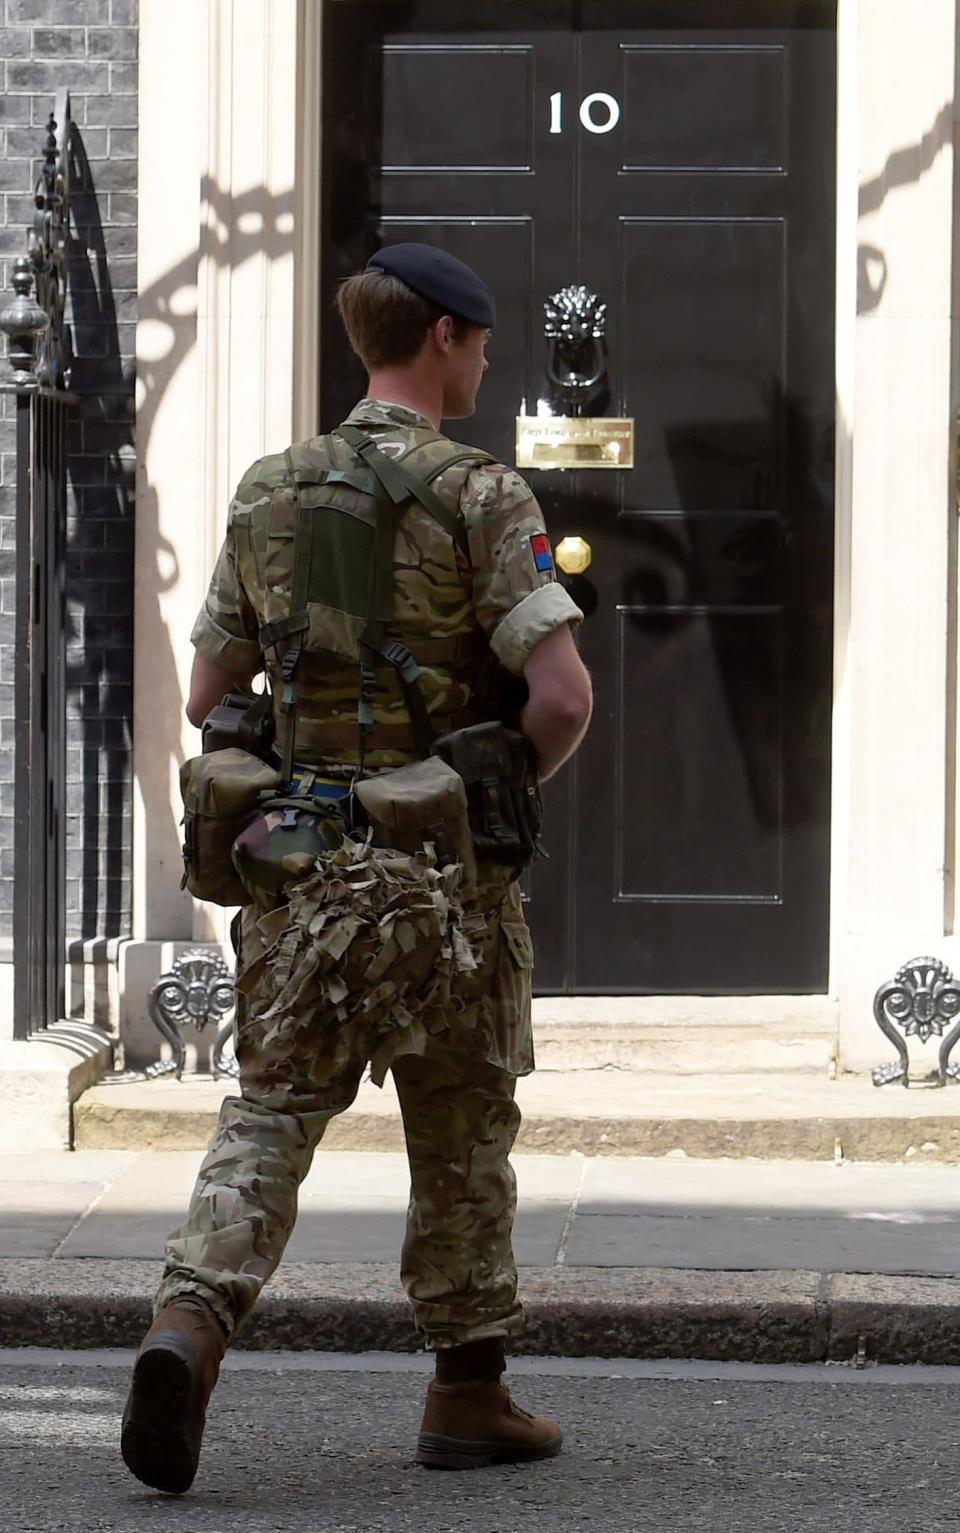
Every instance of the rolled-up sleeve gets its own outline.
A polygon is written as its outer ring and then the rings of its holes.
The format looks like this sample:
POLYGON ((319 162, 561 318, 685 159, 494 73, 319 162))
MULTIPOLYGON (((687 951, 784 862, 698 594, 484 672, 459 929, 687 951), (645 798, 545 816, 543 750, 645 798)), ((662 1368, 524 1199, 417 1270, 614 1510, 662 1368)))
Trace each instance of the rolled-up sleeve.
POLYGON ((514 674, 520 674, 531 652, 541 640, 566 623, 578 624, 584 615, 558 581, 530 593, 505 615, 492 635, 491 648, 503 666, 514 674))
POLYGON ((503 667, 518 676, 533 649, 548 635, 566 624, 577 625, 584 615, 557 580, 542 510, 525 480, 515 471, 497 464, 474 468, 465 480, 460 501, 470 545, 475 616, 503 667))

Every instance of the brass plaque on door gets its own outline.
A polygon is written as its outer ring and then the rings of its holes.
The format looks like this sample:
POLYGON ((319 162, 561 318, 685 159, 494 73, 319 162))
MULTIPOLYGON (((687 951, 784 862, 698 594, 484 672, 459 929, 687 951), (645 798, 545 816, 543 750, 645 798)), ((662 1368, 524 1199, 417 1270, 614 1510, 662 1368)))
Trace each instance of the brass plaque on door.
POLYGON ((634 420, 630 418, 592 417, 536 417, 522 416, 516 418, 516 466, 521 469, 626 469, 634 466, 634 420))

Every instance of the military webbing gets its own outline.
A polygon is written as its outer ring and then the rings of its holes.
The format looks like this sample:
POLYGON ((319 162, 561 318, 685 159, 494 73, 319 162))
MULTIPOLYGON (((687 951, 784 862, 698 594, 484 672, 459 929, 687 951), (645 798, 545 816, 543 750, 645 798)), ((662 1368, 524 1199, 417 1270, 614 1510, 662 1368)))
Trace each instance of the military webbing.
POLYGON ((392 607, 394 524, 392 505, 380 480, 375 477, 374 488, 375 539, 364 626, 360 633, 361 651, 361 689, 358 707, 358 755, 359 773, 363 775, 366 741, 373 728, 375 720, 373 709, 376 692, 375 656, 383 649, 385 615, 392 607))
MULTIPOLYGON (((419 682, 420 671, 412 652, 398 640, 385 643, 384 624, 393 604, 393 562, 397 520, 402 517, 411 500, 416 500, 447 530, 469 561, 469 544, 465 526, 423 479, 382 452, 370 435, 355 427, 341 426, 336 432, 370 470, 376 480, 375 501, 376 530, 375 573, 365 628, 361 637, 367 653, 367 664, 361 668, 362 694, 368 690, 371 655, 379 655, 395 667, 421 756, 429 755, 435 735, 419 682)), ((460 449, 446 457, 433 471, 431 479, 455 463, 468 459, 489 461, 486 454, 460 449)), ((360 713, 360 758, 362 767, 365 739, 373 727, 372 710, 365 708, 362 695, 360 713)))
POLYGON ((456 463, 463 461, 493 461, 488 455, 476 450, 460 449, 446 457, 425 477, 420 477, 410 471, 401 460, 395 460, 383 453, 369 434, 356 427, 341 426, 336 433, 351 447, 373 473, 395 505, 400 505, 412 498, 416 500, 445 528, 469 561, 469 542, 464 524, 444 503, 430 486, 430 482, 456 463))
POLYGON ((413 735, 421 755, 429 755, 435 734, 419 683, 420 669, 412 652, 399 640, 388 640, 384 629, 394 606, 394 552, 397 524, 413 499, 444 527, 469 562, 469 544, 465 527, 428 483, 459 461, 488 462, 491 456, 475 449, 459 448, 445 457, 423 479, 383 453, 366 431, 342 425, 336 433, 372 474, 372 484, 350 469, 333 468, 298 474, 290 448, 284 454, 295 504, 293 576, 289 616, 261 627, 260 644, 267 648, 288 637, 291 641, 279 662, 283 685, 279 707, 287 720, 282 763, 282 783, 290 783, 294 771, 297 709, 295 674, 309 629, 308 602, 315 515, 302 506, 300 494, 301 476, 313 483, 342 482, 373 496, 375 520, 374 559, 370 578, 366 619, 360 638, 362 651, 360 696, 358 705, 359 765, 362 773, 366 738, 374 727, 373 705, 376 687, 376 661, 383 661, 395 669, 410 719, 413 735))
POLYGON ((366 739, 374 725, 372 706, 376 683, 375 660, 378 655, 395 668, 410 718, 418 749, 425 758, 430 752, 434 734, 419 683, 420 670, 410 650, 398 641, 386 642, 385 623, 393 608, 394 554, 397 522, 410 502, 410 496, 404 493, 401 505, 395 504, 378 472, 379 465, 373 469, 375 477, 374 509, 376 522, 373 575, 371 582, 366 620, 361 636, 364 660, 361 670, 361 704, 358 714, 360 729, 360 766, 362 770, 366 739))
POLYGON ((306 611, 309 585, 315 515, 306 513, 301 503, 299 483, 291 451, 288 447, 284 456, 291 478, 296 513, 294 535, 293 576, 290 614, 283 626, 292 639, 280 662, 280 671, 283 682, 280 707, 287 720, 281 774, 282 784, 291 782, 294 767, 297 706, 295 674, 303 646, 303 634, 309 630, 309 619, 306 611))

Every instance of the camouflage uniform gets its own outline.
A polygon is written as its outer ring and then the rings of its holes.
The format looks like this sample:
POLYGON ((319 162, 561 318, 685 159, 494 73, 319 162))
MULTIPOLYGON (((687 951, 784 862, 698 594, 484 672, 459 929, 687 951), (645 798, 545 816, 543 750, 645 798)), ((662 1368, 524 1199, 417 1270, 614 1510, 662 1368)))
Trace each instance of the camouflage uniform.
MULTIPOLYGON (((297 1192, 328 1121, 351 1104, 368 1062, 377 1085, 392 1068, 400 1101, 411 1172, 411 1193, 401 1275, 420 1327, 433 1347, 507 1335, 520 1323, 511 1237, 516 1183, 508 1159, 519 1123, 514 1080, 534 1068, 530 1017, 532 947, 512 869, 483 862, 477 895, 464 905, 462 924, 473 957, 454 973, 440 1002, 380 1033, 338 1023, 334 1004, 279 1007, 274 944, 288 913, 245 906, 239 920, 237 1037, 241 1096, 226 1099, 182 1229, 171 1236, 156 1309, 183 1291, 200 1291, 231 1331, 245 1317, 279 1261, 296 1219, 297 1192)), ((469 566, 449 534, 419 504, 409 506, 398 530, 394 558, 396 603, 389 631, 409 645, 422 668, 421 687, 437 733, 490 717, 489 654, 518 677, 532 649, 549 633, 583 616, 529 542, 545 532, 542 512, 525 482, 512 469, 474 461, 456 464, 433 483, 446 505, 459 508, 469 540, 469 566), (431 663, 431 642, 444 641, 444 663, 431 663)), ((258 461, 245 476, 231 505, 227 533, 192 639, 200 653, 243 678, 277 663, 261 654, 259 626, 285 616, 289 608, 295 515, 284 458, 258 461)), ((336 774, 356 763, 356 662, 305 650, 297 672, 296 758, 336 774)), ((393 673, 379 674, 366 766, 375 771, 416 759, 407 709, 393 673)), ((364 399, 347 421, 365 428, 387 454, 436 435, 425 418, 404 407, 364 399)), ((320 438, 292 450, 297 465, 331 466, 320 438)), ((334 467, 353 461, 345 450, 334 467)))

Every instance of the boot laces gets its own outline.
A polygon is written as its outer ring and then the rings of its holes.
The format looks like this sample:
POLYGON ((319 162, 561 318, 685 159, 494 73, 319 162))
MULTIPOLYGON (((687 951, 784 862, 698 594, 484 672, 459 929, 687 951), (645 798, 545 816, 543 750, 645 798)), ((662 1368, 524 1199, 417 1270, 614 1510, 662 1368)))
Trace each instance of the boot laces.
POLYGON ((536 1419, 533 1414, 516 1404, 509 1392, 507 1394, 507 1403, 509 1411, 515 1416, 532 1424, 536 1419))

